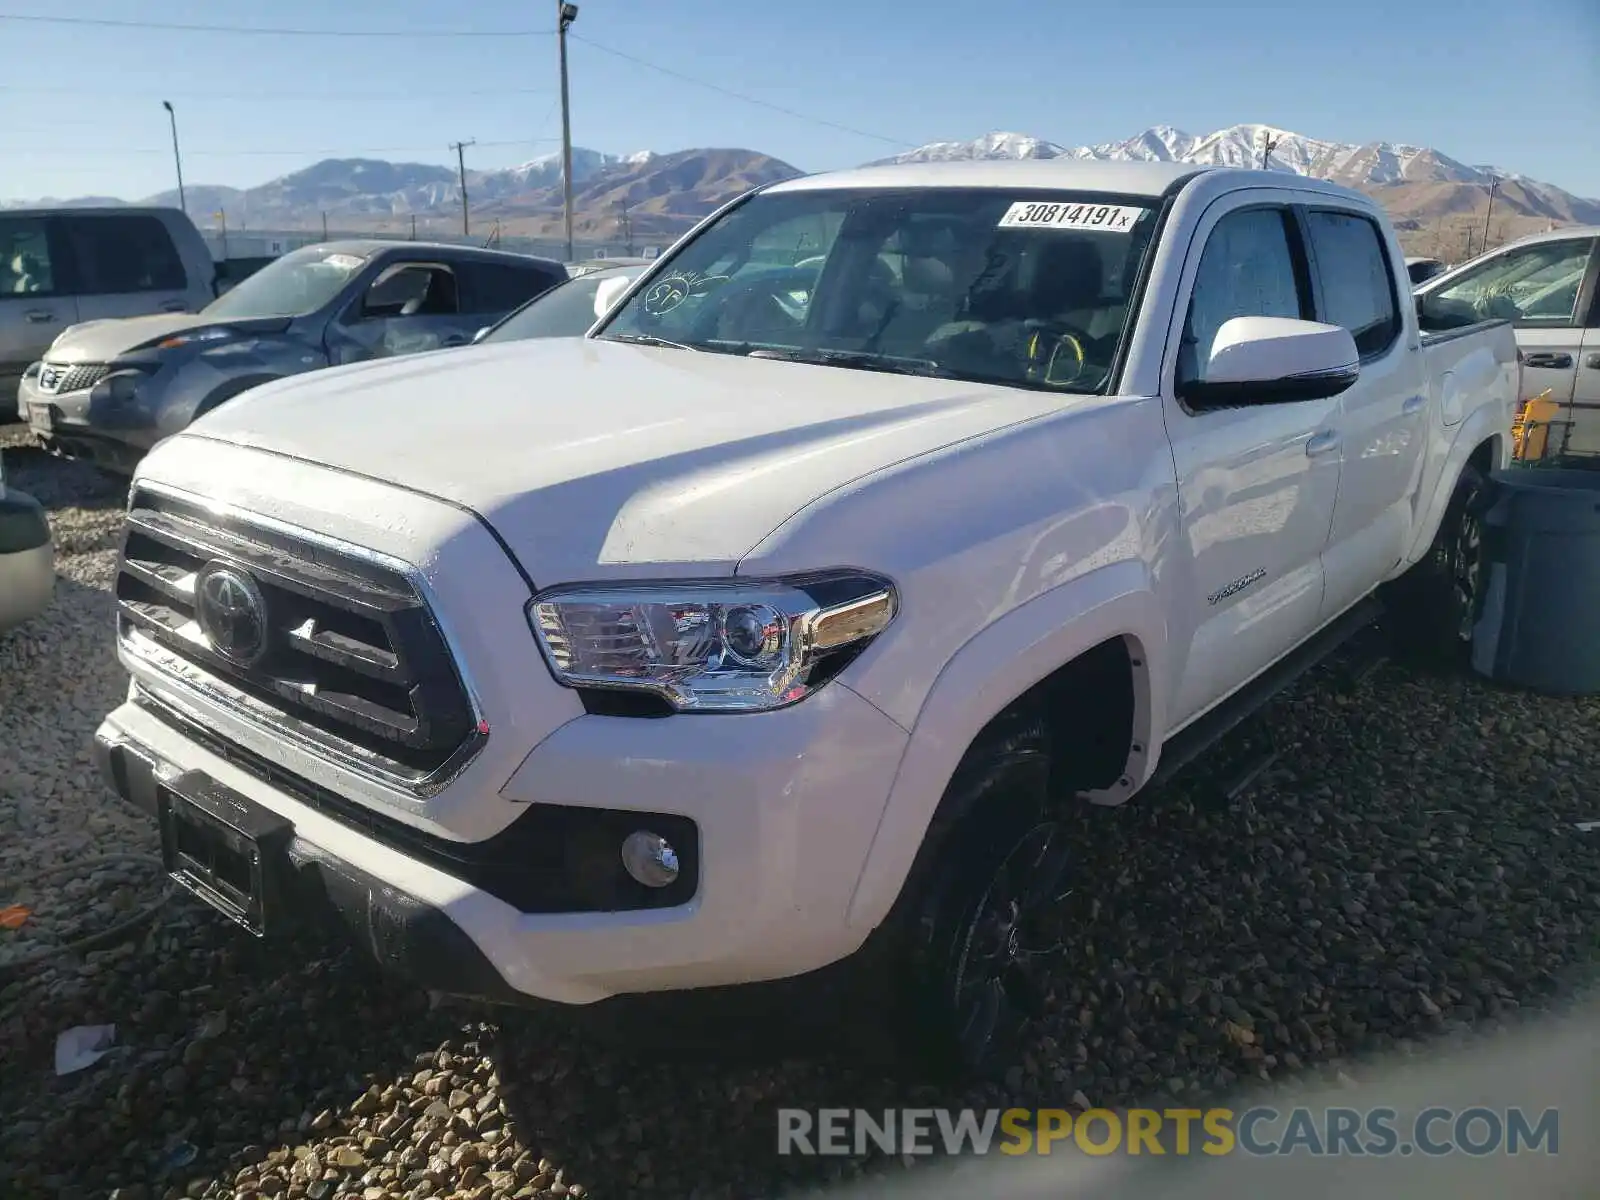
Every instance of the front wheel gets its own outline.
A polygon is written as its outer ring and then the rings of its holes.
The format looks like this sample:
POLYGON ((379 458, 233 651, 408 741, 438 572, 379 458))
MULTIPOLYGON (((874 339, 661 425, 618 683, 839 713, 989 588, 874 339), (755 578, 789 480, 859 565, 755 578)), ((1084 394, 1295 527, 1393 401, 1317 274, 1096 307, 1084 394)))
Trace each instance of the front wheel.
POLYGON ((1483 548, 1483 521, 1489 498, 1488 478, 1470 463, 1463 470, 1435 538, 1426 556, 1396 582, 1389 603, 1397 654, 1426 665, 1448 667, 1463 665, 1469 657, 1473 630, 1481 610, 1486 575, 1483 548))
POLYGON ((1031 728, 972 757, 950 785, 967 793, 958 809, 966 813, 946 835, 922 897, 909 983, 919 1058, 940 1071, 994 1079, 1019 1060, 1029 1025, 1043 1014, 1047 986, 1041 975, 1057 948, 1048 933, 1048 917, 1063 891, 1069 858, 1067 836, 1052 814, 1047 801, 1048 759, 1041 733, 1031 728))

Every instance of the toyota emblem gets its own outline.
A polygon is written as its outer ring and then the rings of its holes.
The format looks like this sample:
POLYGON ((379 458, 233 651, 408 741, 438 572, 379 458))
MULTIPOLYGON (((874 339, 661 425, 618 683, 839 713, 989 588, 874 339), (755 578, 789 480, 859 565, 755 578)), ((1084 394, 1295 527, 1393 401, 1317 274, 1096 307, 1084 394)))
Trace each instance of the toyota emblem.
POLYGON ((209 645, 216 653, 236 666, 247 668, 259 662, 269 648, 269 626, 266 600, 257 582, 243 570, 215 561, 203 568, 195 580, 196 620, 209 645))

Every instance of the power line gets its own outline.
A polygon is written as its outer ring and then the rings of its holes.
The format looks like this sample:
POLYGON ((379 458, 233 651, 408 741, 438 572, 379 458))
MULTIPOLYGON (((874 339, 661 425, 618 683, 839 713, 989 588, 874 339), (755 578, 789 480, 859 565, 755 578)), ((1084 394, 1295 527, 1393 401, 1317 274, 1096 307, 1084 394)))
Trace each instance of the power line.
MULTIPOLYGON (((98 96, 117 98, 136 96, 217 100, 253 100, 303 98, 365 98, 412 99, 435 103, 438 97, 419 93, 415 89, 380 91, 362 89, 328 90, 298 89, 275 91, 238 92, 155 88, 143 89, 46 86, 42 87, 0 83, 0 92, 98 96)), ((451 88, 451 96, 550 95, 554 88, 499 88, 465 89, 451 88)))
POLYGON ((573 32, 568 32, 569 37, 602 52, 664 75, 797 119, 860 137, 900 147, 914 147, 914 143, 855 128, 800 112, 703 80, 682 73, 601 44, 573 32))
POLYGON ((156 30, 170 32, 247 35, 361 38, 520 38, 552 36, 554 31, 547 29, 479 30, 451 29, 416 30, 374 29, 315 29, 300 27, 276 27, 189 23, 47 15, 0 13, 0 21, 86 27, 156 30))
MULTIPOLYGON (((432 152, 434 147, 412 145, 361 148, 307 149, 202 149, 185 151, 191 156, 225 157, 230 156, 282 156, 287 157, 320 155, 326 157, 348 157, 369 154, 410 153, 418 154, 432 152)), ((167 154, 171 148, 118 147, 114 148, 58 148, 0 147, 0 155, 44 155, 67 156, 131 154, 167 154)), ((477 142, 478 147, 512 147, 548 144, 557 140, 553 138, 536 138, 477 142)))

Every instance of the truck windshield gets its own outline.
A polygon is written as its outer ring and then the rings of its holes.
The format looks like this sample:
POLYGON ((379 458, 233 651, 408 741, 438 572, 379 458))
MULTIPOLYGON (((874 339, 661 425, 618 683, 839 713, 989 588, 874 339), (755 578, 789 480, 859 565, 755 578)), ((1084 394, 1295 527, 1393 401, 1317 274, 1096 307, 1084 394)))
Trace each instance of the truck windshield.
POLYGON ((314 245, 290 252, 242 281, 202 310, 204 317, 234 320, 275 317, 296 317, 316 311, 333 299, 367 260, 362 256, 314 245))
POLYGON ((1118 343, 1130 318, 1131 292, 1152 239, 1159 202, 1151 198, 1027 190, 920 188, 893 190, 818 189, 758 194, 717 221, 671 256, 659 273, 617 311, 596 337, 871 370, 934 375, 996 384, 1092 393, 1107 387, 1118 343))

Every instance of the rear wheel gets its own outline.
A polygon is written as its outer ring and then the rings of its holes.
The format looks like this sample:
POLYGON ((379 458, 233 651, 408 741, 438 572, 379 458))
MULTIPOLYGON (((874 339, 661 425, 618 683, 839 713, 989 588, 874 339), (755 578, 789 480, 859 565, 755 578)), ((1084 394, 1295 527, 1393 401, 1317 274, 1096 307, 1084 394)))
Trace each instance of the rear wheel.
POLYGON ((1474 626, 1481 610, 1486 571, 1483 550, 1483 521, 1489 497, 1487 477, 1470 463, 1463 470, 1429 553, 1397 581, 1389 602, 1397 655, 1419 663, 1440 667, 1460 666, 1468 660, 1474 626))

